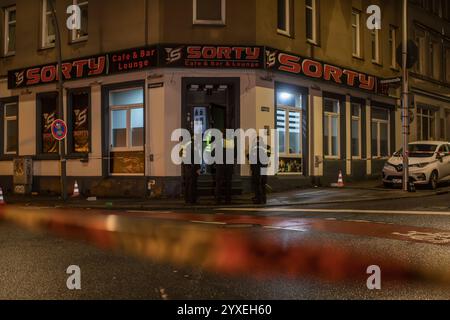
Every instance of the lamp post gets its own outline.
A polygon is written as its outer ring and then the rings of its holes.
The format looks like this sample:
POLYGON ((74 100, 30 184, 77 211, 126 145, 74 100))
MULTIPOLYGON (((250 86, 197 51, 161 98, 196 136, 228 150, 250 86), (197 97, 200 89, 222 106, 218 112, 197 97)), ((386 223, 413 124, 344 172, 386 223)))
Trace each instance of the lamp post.
POLYGON ((408 53, 408 0, 403 0, 403 27, 402 34, 403 32, 402 51, 402 69, 403 73, 402 90, 402 128, 403 162, 403 190, 408 192, 409 188, 409 161, 408 157, 409 129, 410 124, 409 121, 409 94, 408 71, 407 63, 408 53))
MULTIPOLYGON (((61 37, 60 30, 54 3, 53 0, 48 1, 51 9, 53 23, 55 30, 55 44, 57 56, 58 82, 58 117, 64 121, 64 105, 63 107, 64 82, 62 70, 62 60, 61 37)), ((66 150, 65 139, 59 141, 60 171, 60 179, 61 197, 65 202, 68 198, 67 191, 67 181, 66 154, 66 150)))

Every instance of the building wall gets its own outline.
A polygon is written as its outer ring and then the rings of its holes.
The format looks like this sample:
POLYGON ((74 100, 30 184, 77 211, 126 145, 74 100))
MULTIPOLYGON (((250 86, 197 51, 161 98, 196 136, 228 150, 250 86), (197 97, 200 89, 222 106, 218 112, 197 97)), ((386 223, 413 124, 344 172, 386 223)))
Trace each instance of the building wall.
MULTIPOLYGON (((391 119, 391 152, 399 149, 401 142, 401 113, 398 107, 398 96, 388 97, 310 79, 263 71, 236 70, 176 69, 156 69, 145 71, 67 82, 65 89, 91 87, 91 137, 92 149, 87 162, 74 159, 68 160, 68 175, 71 183, 78 179, 85 194, 109 195, 149 196, 148 182, 156 182, 156 193, 175 195, 181 192, 181 168, 170 161, 174 142, 169 142, 172 131, 182 126, 182 82, 185 77, 212 78, 239 78, 240 126, 244 129, 276 128, 275 118, 276 108, 276 83, 294 85, 306 89, 308 130, 305 167, 302 175, 279 175, 272 179, 272 183, 281 187, 296 187, 311 183, 325 185, 336 181, 338 172, 342 171, 346 178, 355 180, 378 175, 385 159, 373 159, 370 134, 372 106, 378 103, 392 106, 391 119), (141 177, 111 177, 105 174, 104 146, 102 142, 102 124, 105 108, 101 92, 105 86, 139 80, 145 83, 146 118, 145 175, 141 177), (323 124, 324 96, 338 94, 342 102, 341 137, 341 158, 324 159, 324 129, 323 124), (352 159, 350 155, 351 137, 351 102, 354 97, 363 101, 364 109, 362 142, 366 147, 360 159, 352 159), (149 88, 148 84, 164 83, 162 87, 149 88)), ((318 2, 318 41, 315 45, 307 42, 305 28, 305 0, 293 0, 293 32, 291 38, 277 33, 276 0, 226 0, 226 26, 192 25, 193 3, 187 0, 141 0, 113 1, 89 0, 89 39, 72 45, 67 32, 63 32, 63 58, 68 59, 159 43, 254 45, 268 46, 384 78, 399 76, 398 68, 391 68, 388 42, 390 25, 400 27, 401 1, 342 0, 318 2), (370 32, 364 25, 368 16, 364 11, 371 3, 380 5, 383 13, 382 28, 380 32, 380 63, 372 63, 370 32), (352 57, 351 20, 352 8, 361 11, 361 58, 352 57)), ((6 80, 0 83, 0 98, 19 96, 19 156, 35 157, 34 168, 36 191, 58 192, 59 160, 40 160, 36 155, 36 95, 42 92, 56 91, 56 84, 8 91, 6 80)), ((55 49, 40 49, 40 0, 0 0, 0 8, 17 3, 17 43, 15 56, 0 58, 0 75, 6 76, 8 70, 56 62, 55 49)), ((412 87, 438 95, 439 99, 424 95, 416 95, 415 105, 422 103, 440 108, 438 114, 445 128, 436 127, 436 133, 445 132, 450 139, 450 105, 445 98, 447 87, 444 80, 438 84, 428 81, 417 81, 413 76, 412 87)), ((12 160, 0 161, 0 182, 11 186, 12 160)), ((65 22, 65 9, 71 0, 56 1, 59 20, 65 22)), ((424 15, 424 24, 438 30, 443 22, 424 15)), ((420 10, 413 11, 410 20, 410 30, 420 15, 420 10)), ((241 166, 240 174, 244 177, 249 175, 249 166, 241 166)), ((415 123, 413 123, 411 139, 415 138, 415 123)), ((401 30, 399 27, 397 45, 400 41, 401 30)))

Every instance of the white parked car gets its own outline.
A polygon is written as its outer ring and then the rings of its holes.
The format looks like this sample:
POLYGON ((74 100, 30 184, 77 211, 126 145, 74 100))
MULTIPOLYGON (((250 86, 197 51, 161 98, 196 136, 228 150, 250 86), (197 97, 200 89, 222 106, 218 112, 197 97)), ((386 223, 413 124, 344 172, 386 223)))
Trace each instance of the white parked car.
MULTIPOLYGON (((440 182, 450 180, 450 142, 422 141, 420 142, 410 143, 408 148, 409 154, 409 172, 410 180, 416 185, 427 185, 434 190, 440 182)), ((383 169, 383 184, 387 187, 395 185, 401 185, 403 180, 403 149, 393 155, 386 163, 383 169)))

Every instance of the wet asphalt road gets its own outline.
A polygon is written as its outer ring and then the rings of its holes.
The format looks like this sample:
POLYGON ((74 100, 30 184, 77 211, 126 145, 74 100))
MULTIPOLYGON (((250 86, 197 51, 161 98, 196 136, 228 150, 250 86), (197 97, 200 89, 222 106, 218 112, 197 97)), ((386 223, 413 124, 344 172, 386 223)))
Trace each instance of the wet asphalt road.
MULTIPOLYGON (((41 223, 38 231, 29 229, 30 220, 27 227, 9 219, 0 220, 0 299, 450 299, 450 286, 448 275, 450 264, 450 243, 445 240, 450 238, 450 194, 422 199, 374 202, 327 206, 326 209, 421 210, 433 211, 437 214, 420 215, 384 213, 306 212, 304 207, 299 208, 302 212, 295 212, 295 208, 289 207, 290 212, 274 209, 262 212, 218 210, 214 212, 198 212, 201 216, 189 214, 173 220, 173 213, 165 213, 134 216, 124 212, 116 212, 121 216, 120 229, 114 233, 127 233, 135 221, 145 233, 145 226, 164 221, 171 221, 164 230, 180 232, 195 225, 195 233, 215 235, 228 227, 211 220, 218 217, 223 220, 245 216, 258 217, 251 223, 231 224, 232 234, 225 234, 231 241, 235 237, 244 236, 249 239, 265 239, 268 250, 276 250, 268 244, 275 243, 281 247, 309 243, 324 245, 365 255, 369 262, 380 266, 382 270, 382 290, 367 290, 365 269, 360 268, 361 275, 347 274, 344 280, 334 281, 327 278, 326 273, 341 270, 345 275, 346 260, 323 258, 320 266, 322 273, 318 275, 298 274, 289 277, 281 272, 272 272, 268 275, 256 276, 249 270, 232 275, 221 272, 216 269, 193 264, 189 266, 162 259, 152 259, 154 253, 143 255, 142 244, 133 238, 122 240, 120 246, 106 246, 102 249, 93 241, 74 240, 71 232, 57 234, 41 223), (421 271, 421 277, 404 279, 383 279, 383 266, 394 260, 400 262, 404 268, 421 271), (80 265, 82 289, 78 291, 69 291, 66 286, 67 275, 65 270, 71 265, 80 265), (391 237, 396 230, 403 235, 408 228, 414 231, 429 233, 418 242, 405 236, 391 237), (377 225, 384 227, 378 234, 370 231, 377 225), (440 233, 439 243, 433 243, 436 233, 440 233), (280 228, 276 227, 280 221, 287 224, 280 228), (293 224, 292 219, 301 219, 301 229, 298 221, 293 224), (131 246, 133 251, 122 250, 131 246), (261 226, 255 223, 261 218, 261 226), (193 218, 205 220, 195 222, 193 218)), ((157 238, 152 245, 161 246, 181 239, 168 235, 167 239, 157 238)), ((292 260, 292 266, 298 265, 304 251, 300 248, 292 260)), ((78 216, 93 215, 88 211, 79 209, 78 216)), ((48 209, 31 209, 37 212, 44 212, 48 209)), ((267 255, 263 248, 259 255, 267 255)), ((268 262, 266 266, 269 271, 271 267, 268 262)), ((275 259, 283 259, 279 254, 275 259)))

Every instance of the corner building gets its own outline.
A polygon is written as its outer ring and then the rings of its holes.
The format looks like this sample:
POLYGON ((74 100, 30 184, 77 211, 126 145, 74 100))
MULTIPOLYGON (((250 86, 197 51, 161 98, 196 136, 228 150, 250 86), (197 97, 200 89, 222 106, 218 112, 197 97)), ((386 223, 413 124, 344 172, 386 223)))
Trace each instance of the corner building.
MULTIPOLYGON (((358 180, 380 175, 385 159, 401 146, 401 120, 398 88, 381 85, 381 80, 399 77, 400 71, 395 59, 395 49, 400 43, 400 1, 375 1, 383 11, 382 30, 373 31, 366 28, 368 1, 278 0, 153 0, 106 1, 96 0, 56 0, 56 8, 60 25, 64 26, 67 6, 74 3, 82 8, 81 30, 62 29, 65 119, 68 124, 67 148, 68 152, 68 182, 70 187, 76 179, 83 194, 95 196, 113 196, 144 197, 177 196, 182 192, 181 168, 171 162, 171 152, 176 142, 169 141, 173 131, 179 128, 193 129, 194 120, 202 121, 204 130, 209 128, 276 129, 279 134, 280 171, 268 180, 273 189, 280 190, 309 185, 326 185, 337 180, 340 170, 347 180, 358 180)), ((0 2, 3 16, 0 97, 2 133, 0 143, 0 183, 9 192, 13 191, 13 159, 25 157, 33 160, 32 190, 42 194, 59 192, 59 168, 58 143, 51 137, 50 126, 57 117, 57 96, 55 34, 48 12, 49 0, 4 0, 0 2)), ((249 166, 236 166, 233 187, 238 192, 249 190, 249 166)), ((199 184, 205 191, 211 188, 210 168, 205 167, 199 184)))

